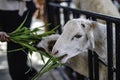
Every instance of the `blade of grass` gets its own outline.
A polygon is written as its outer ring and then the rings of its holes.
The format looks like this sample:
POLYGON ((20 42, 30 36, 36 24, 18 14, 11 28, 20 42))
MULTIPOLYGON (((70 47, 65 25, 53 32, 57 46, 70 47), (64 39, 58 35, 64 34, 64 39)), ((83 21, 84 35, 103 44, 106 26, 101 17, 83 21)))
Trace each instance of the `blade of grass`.
POLYGON ((44 72, 44 68, 45 70, 48 65, 48 63, 49 65, 53 57, 51 57, 47 62, 41 69, 38 74, 37 74, 31 79, 33 80, 37 80, 39 76, 40 77, 44 72))
POLYGON ((6 52, 10 52, 9 53, 21 50, 25 49, 25 47, 21 48, 20 48, 8 51, 6 52))
POLYGON ((24 20, 16 30, 11 33, 14 33, 20 30, 21 28, 22 26, 23 28, 24 23, 25 23, 28 17, 28 13, 24 20))

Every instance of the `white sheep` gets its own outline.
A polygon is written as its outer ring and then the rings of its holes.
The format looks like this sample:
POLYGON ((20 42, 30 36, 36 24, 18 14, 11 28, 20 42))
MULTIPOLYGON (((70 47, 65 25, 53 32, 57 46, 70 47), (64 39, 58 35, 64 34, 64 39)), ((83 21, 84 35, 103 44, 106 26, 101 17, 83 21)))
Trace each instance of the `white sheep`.
MULTIPOLYGON (((106 29, 106 25, 101 23, 86 19, 80 18, 78 19, 73 19, 69 21, 64 25, 63 29, 63 33, 60 35, 56 34, 43 38, 41 41, 38 45, 38 47, 40 47, 44 48, 47 52, 51 52, 51 51, 52 48, 52 54, 57 57, 59 57, 63 55, 67 55, 60 61, 70 67, 77 72, 87 77, 89 77, 88 72, 88 49, 95 51, 100 57, 101 58, 107 62, 107 40, 106 29), (56 44, 55 42, 57 40, 56 44)), ((99 68, 100 80, 107 80, 107 68, 103 65, 100 62, 99 68)))
MULTIPOLYGON (((85 19, 80 18, 78 19, 73 19, 67 22, 64 27, 63 30, 63 32, 58 39, 53 48, 52 53, 54 56, 59 57, 63 55, 67 55, 61 60, 62 63, 71 62, 68 65, 76 71, 85 76, 88 77, 88 52, 87 54, 88 49, 95 51, 100 57, 106 61, 107 61, 107 46, 106 29, 106 25, 93 21, 85 19)), ((107 80, 107 75, 105 65, 104 67, 101 63, 99 67, 100 73, 100 80, 107 80)))

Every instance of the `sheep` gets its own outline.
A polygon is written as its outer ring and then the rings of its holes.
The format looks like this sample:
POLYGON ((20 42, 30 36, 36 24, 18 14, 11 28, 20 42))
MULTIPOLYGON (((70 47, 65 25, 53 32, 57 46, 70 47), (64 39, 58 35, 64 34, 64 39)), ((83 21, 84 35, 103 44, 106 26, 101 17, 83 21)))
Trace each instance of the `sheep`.
MULTIPOLYGON (((61 61, 61 63, 66 63, 64 64, 70 67, 77 72, 87 77, 89 77, 88 72, 88 49, 95 51, 103 60, 107 62, 107 44, 106 25, 101 23, 86 19, 80 18, 76 19, 73 19, 69 21, 64 25, 63 29, 63 33, 60 35, 57 34, 46 37, 41 40, 37 46, 40 47, 44 48, 45 50, 46 51, 51 53, 51 49, 52 50, 52 54, 56 57, 63 56, 61 55, 67 54, 61 61), (50 44, 52 43, 52 47, 50 44), (53 46, 54 45, 54 48, 53 46), (53 47, 53 50, 52 48, 53 47)), ((105 66, 104 66, 100 63, 99 69, 100 71, 100 80, 107 80, 107 70, 105 66)))
MULTIPOLYGON (((59 37, 54 46, 52 50, 52 54, 56 57, 59 57, 63 55, 67 55, 61 60, 61 63, 65 63, 79 73, 84 75, 84 76, 88 77, 88 49, 95 51, 100 57, 101 58, 107 62, 107 46, 106 25, 101 23, 86 19, 78 18, 80 19, 73 19, 67 22, 64 26, 62 34, 59 37), (67 63, 68 62, 70 63, 67 63)), ((100 80, 107 80, 107 76, 106 67, 101 64, 100 64, 99 68, 100 72, 100 80)))
POLYGON ((120 18, 119 10, 117 8, 112 2, 112 0, 72 0, 72 2, 75 6, 75 7, 79 9, 93 12, 100 13, 106 15, 112 16, 115 17, 119 17, 120 18))

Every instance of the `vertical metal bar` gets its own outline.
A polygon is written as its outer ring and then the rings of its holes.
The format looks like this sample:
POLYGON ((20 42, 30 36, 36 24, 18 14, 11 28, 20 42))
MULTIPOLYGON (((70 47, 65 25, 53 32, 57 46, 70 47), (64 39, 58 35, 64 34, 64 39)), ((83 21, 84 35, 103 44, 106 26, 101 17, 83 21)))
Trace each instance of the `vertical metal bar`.
POLYGON ((60 27, 57 29, 59 34, 63 33, 62 32, 61 25, 60 21, 61 22, 60 16, 61 12, 60 13, 60 8, 58 7, 59 8, 55 8, 55 12, 54 19, 55 25, 54 23, 55 26, 54 27, 59 25, 60 27))
MULTIPOLYGON (((60 25, 61 27, 60 22, 60 8, 59 7, 55 7, 49 4, 53 2, 49 0, 46 0, 46 11, 47 15, 46 13, 47 17, 47 22, 50 23, 50 24, 47 29, 48 31, 53 29, 55 26, 60 25)), ((57 30, 59 34, 62 33, 62 30, 60 26, 57 30)), ((59 5, 58 1, 56 5, 59 5)))
POLYGON ((70 18, 70 11, 67 9, 63 9, 64 19, 65 23, 64 21, 65 24, 70 18))
POLYGON ((113 35, 112 22, 108 22, 107 20, 107 49, 108 63, 108 80, 113 80, 113 35))
POLYGON ((79 18, 80 17, 80 13, 77 13, 73 11, 72 14, 73 12, 73 18, 79 18))
POLYGON ((54 13, 54 12, 50 10, 54 10, 52 6, 51 6, 48 4, 52 1, 50 0, 46 0, 45 4, 45 8, 46 12, 47 23, 51 23, 51 25, 47 26, 47 29, 48 31, 54 28, 53 25, 54 27, 54 15, 53 17, 54 13))
POLYGON ((115 30, 116 34, 116 80, 120 80, 120 22, 116 24, 116 32, 115 30))
POLYGON ((71 0, 68 0, 67 3, 68 7, 72 6, 71 5, 71 0))
POLYGON ((88 15, 87 16, 86 14, 86 18, 89 19, 92 17, 88 15))
POLYGON ((94 55, 94 59, 93 57, 94 61, 94 80, 99 80, 99 59, 97 54, 95 52, 94 55))
POLYGON ((89 78, 90 80, 94 80, 93 71, 93 56, 92 51, 88 50, 88 66, 89 70, 88 68, 89 72, 88 71, 89 74, 89 78))

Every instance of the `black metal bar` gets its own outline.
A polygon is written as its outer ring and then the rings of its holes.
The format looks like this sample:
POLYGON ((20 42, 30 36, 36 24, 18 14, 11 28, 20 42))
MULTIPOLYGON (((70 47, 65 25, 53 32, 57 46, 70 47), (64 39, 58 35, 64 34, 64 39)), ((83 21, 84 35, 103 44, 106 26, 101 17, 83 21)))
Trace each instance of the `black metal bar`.
POLYGON ((107 59, 108 63, 108 80, 113 80, 113 31, 112 22, 107 21, 107 51, 108 61, 107 59))
POLYGON ((94 80, 99 80, 99 59, 97 54, 95 52, 94 55, 94 59, 93 57, 94 61, 94 80))
POLYGON ((120 80, 120 22, 116 23, 116 32, 115 30, 116 34, 116 80, 120 80))
POLYGON ((58 29, 58 33, 61 34, 62 33, 61 24, 60 12, 60 8, 55 8, 54 12, 55 10, 54 14, 55 12, 54 19, 54 27, 59 25, 60 27, 58 29))
POLYGON ((52 25, 47 26, 47 29, 48 31, 54 28, 54 12, 50 10, 53 10, 54 9, 52 5, 51 7, 50 4, 49 6, 50 0, 46 0, 45 5, 46 9, 45 7, 46 13, 47 22, 51 24, 52 25))
POLYGON ((91 50, 88 50, 88 66, 89 70, 88 68, 89 72, 88 71, 89 75, 89 79, 91 80, 95 80, 94 79, 93 71, 94 73, 93 68, 93 55, 91 50))
MULTIPOLYGON (((50 6, 50 4, 49 6, 50 0, 46 0, 46 7, 45 5, 46 9, 47 22, 51 24, 47 27, 48 32, 49 31, 53 29, 53 28, 59 25, 61 26, 60 23, 60 12, 59 7, 50 6)), ((62 30, 60 26, 57 31, 59 34, 62 33, 62 30)))
POLYGON ((73 18, 79 18, 80 17, 80 13, 75 13, 77 12, 72 11, 73 15, 73 18))
POLYGON ((66 9, 63 9, 63 14, 64 12, 63 16, 64 14, 64 18, 65 22, 64 20, 65 24, 70 18, 70 11, 66 9))

